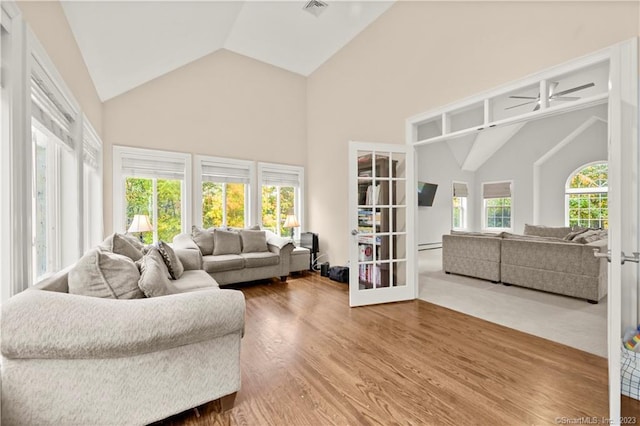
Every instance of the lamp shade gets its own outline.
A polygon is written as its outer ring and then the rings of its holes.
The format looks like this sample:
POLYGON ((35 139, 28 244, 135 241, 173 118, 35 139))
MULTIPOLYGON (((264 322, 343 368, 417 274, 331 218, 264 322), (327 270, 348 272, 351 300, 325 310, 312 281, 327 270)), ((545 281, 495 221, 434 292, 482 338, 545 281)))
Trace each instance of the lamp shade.
POLYGON ((132 233, 142 232, 153 231, 153 228, 149 220, 148 215, 134 215, 131 225, 127 232, 132 233))
POLYGON ((283 226, 286 228, 292 228, 299 227, 300 225, 295 215, 287 215, 285 222, 283 226))

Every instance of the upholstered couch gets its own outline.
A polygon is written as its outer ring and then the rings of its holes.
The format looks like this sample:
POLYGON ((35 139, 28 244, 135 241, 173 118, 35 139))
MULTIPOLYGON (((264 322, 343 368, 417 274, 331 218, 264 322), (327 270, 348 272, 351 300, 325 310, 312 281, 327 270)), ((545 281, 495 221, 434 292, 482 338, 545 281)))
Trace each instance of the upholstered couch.
POLYGON ((584 299, 596 303, 607 294, 607 264, 605 259, 594 257, 594 250, 603 252, 607 251, 607 242, 606 233, 593 231, 589 237, 579 231, 574 232, 569 228, 536 227, 527 225, 524 236, 507 233, 493 234, 467 233, 455 233, 451 235, 443 235, 443 270, 448 273, 460 274, 507 284, 511 284, 584 299))
POLYGON ((80 261, 3 303, 1 323, 2 425, 30 424, 48 425, 129 424, 147 424, 222 397, 224 408, 230 407, 240 386, 240 347, 244 326, 245 302, 241 291, 221 290, 209 275, 195 266, 181 250, 176 250, 185 271, 167 287, 169 294, 161 297, 146 297, 118 291, 116 297, 138 297, 120 300, 69 293, 71 282, 69 275, 78 273, 78 265, 94 258, 99 262, 107 262, 106 251, 89 251, 80 261))
POLYGON ((191 264, 196 265, 212 276, 216 281, 220 285, 279 277, 284 282, 291 271, 291 255, 294 248, 291 240, 279 237, 271 232, 257 229, 249 229, 233 230, 213 228, 206 230, 194 227, 191 233, 182 233, 173 238, 173 247, 181 251, 182 255, 188 258, 191 264))

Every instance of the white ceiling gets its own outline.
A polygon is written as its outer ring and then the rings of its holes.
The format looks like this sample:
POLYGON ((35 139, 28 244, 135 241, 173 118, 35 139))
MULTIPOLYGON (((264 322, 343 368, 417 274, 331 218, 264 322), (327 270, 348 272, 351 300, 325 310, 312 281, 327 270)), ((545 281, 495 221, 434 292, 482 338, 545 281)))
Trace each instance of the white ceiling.
POLYGON ((302 9, 305 1, 63 1, 62 6, 101 100, 105 101, 222 48, 242 54, 305 76, 309 75, 390 7, 394 1, 332 1, 318 18, 302 9))

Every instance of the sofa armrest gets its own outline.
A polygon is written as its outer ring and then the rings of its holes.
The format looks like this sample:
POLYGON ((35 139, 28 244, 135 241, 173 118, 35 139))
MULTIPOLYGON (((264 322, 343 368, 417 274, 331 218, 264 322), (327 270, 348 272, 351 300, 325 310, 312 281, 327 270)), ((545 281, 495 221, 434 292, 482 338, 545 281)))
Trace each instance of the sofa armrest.
POLYGON ((199 249, 174 248, 174 250, 185 270, 196 270, 203 269, 203 258, 201 253, 199 249))
POLYGON ((212 289, 152 298, 125 300, 104 299, 42 290, 29 289, 9 299, 2 307, 1 330, 2 335, 1 352, 4 357, 22 359, 32 358, 47 359, 108 358, 129 356, 159 351, 213 339, 230 334, 242 335, 244 325, 245 305, 244 295, 239 291, 212 289))

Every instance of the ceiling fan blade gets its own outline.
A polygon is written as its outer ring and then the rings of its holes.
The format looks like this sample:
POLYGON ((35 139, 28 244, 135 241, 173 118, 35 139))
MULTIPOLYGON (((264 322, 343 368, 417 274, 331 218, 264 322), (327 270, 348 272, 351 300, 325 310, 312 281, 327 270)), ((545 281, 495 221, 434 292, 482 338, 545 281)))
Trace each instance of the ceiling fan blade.
POLYGON ((554 96, 550 99, 552 100, 565 101, 573 101, 581 99, 580 97, 564 97, 566 96, 558 97, 554 96))
POLYGON ((509 98, 516 99, 526 99, 537 100, 538 98, 539 97, 523 96, 509 96, 509 98))
POLYGON ((515 108, 526 105, 530 104, 537 103, 537 101, 531 101, 529 102, 528 102, 520 104, 505 108, 505 110, 507 110, 515 108))
POLYGON ((557 87, 559 83, 560 82, 554 81, 556 82, 550 82, 549 86, 548 87, 548 91, 549 97, 553 97, 554 96, 554 92, 557 87))
POLYGON ((578 91, 591 87, 595 86, 596 85, 592 82, 587 84, 579 86, 559 92, 552 95, 553 98, 578 91))

